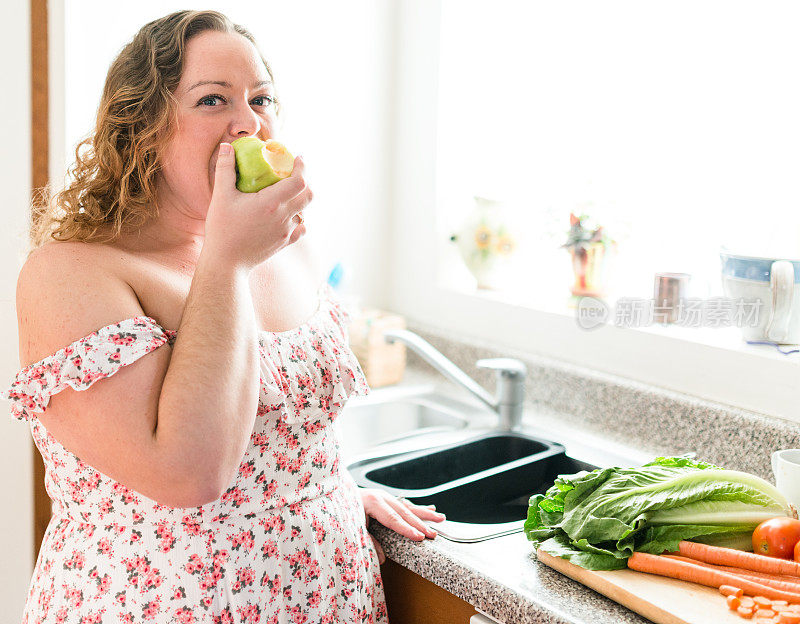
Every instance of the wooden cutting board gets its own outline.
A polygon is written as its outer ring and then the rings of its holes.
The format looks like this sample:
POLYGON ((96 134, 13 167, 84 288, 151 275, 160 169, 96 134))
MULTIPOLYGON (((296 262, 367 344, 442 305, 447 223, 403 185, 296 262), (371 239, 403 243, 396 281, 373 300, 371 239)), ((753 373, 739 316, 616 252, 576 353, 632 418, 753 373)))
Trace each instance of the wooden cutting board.
POLYGON ((743 619, 728 609, 725 598, 715 589, 687 582, 629 570, 605 571, 590 571, 537 549, 537 557, 540 562, 587 586, 658 624, 743 624, 753 621, 743 619))

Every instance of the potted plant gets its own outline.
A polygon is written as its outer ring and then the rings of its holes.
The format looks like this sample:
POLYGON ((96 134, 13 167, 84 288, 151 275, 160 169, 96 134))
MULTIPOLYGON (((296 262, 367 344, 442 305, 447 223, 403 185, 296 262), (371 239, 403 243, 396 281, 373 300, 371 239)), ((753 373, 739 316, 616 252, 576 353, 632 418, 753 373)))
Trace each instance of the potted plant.
POLYGON ((592 227, 588 226, 589 218, 586 214, 577 215, 570 213, 570 228, 567 234, 567 241, 562 247, 567 248, 571 255, 574 281, 571 291, 573 296, 591 296, 600 297, 606 295, 606 270, 609 256, 616 250, 616 242, 608 236, 602 226, 592 227))

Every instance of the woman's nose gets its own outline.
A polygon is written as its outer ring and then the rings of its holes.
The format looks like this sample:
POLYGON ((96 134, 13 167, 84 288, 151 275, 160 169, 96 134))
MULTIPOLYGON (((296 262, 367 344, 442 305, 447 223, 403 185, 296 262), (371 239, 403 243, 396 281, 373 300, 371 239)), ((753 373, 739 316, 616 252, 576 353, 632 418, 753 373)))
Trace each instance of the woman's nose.
POLYGON ((238 104, 232 108, 233 114, 230 123, 230 134, 235 137, 248 136, 257 136, 261 130, 262 124, 262 120, 258 114, 247 104, 238 104))

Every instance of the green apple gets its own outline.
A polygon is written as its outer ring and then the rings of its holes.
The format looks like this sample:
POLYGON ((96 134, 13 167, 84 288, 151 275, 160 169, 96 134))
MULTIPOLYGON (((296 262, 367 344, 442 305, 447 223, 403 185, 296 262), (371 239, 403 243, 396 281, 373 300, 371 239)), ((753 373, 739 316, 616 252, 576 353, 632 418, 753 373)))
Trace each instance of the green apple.
POLYGON ((237 176, 236 186, 239 191, 249 193, 256 192, 285 178, 290 176, 293 168, 294 158, 284 145, 273 139, 263 141, 255 137, 242 137, 231 142, 235 155, 235 161, 237 176))

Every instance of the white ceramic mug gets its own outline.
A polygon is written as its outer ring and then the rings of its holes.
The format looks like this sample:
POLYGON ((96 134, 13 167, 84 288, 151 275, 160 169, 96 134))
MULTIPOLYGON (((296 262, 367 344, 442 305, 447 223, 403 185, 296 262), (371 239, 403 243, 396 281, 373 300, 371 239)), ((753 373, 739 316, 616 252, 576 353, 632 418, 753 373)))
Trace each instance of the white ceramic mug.
POLYGON ((800 449, 787 449, 774 452, 771 457, 771 461, 777 489, 784 495, 792 506, 796 509, 800 509, 800 449))

